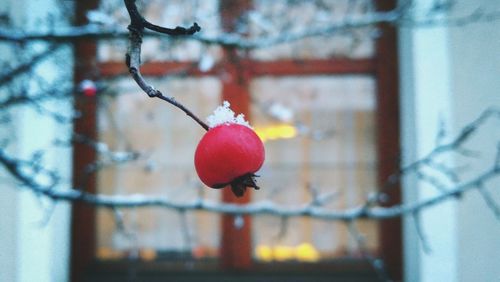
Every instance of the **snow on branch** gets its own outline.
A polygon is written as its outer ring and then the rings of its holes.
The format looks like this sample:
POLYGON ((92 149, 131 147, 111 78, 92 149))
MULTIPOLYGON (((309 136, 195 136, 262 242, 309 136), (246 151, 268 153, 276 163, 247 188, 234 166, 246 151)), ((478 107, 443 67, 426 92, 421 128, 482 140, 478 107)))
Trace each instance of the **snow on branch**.
MULTIPOLYGON (((384 207, 378 204, 379 197, 370 198, 365 204, 341 210, 334 210, 323 207, 324 198, 335 200, 335 197, 325 196, 316 192, 312 194, 311 202, 292 207, 277 204, 267 200, 243 204, 220 203, 204 199, 202 196, 191 201, 178 202, 167 197, 138 194, 130 195, 108 195, 87 193, 79 187, 68 189, 62 189, 62 184, 56 172, 40 167, 35 159, 27 160, 18 159, 8 155, 4 150, 0 148, 0 163, 20 184, 38 195, 42 195, 56 201, 80 202, 94 206, 112 209, 155 207, 181 211, 200 210, 217 213, 237 215, 271 215, 284 218, 295 217, 307 217, 324 220, 349 222, 359 219, 366 219, 381 220, 409 215, 415 215, 424 210, 448 200, 453 200, 467 191, 478 190, 485 199, 488 205, 498 217, 498 205, 486 189, 488 182, 500 175, 500 139, 494 161, 488 168, 466 181, 450 187, 433 197, 416 202, 400 204, 388 207, 384 207)), ((479 118, 470 123, 454 138, 449 142, 437 147, 424 157, 405 167, 399 172, 391 177, 387 182, 392 183, 410 173, 416 172, 427 162, 445 153, 460 153, 464 143, 472 137, 489 120, 500 121, 500 110, 490 109, 481 114, 479 118)), ((388 186, 380 188, 382 194, 388 186)))
MULTIPOLYGON (((391 11, 373 11, 361 16, 353 17, 346 16, 342 21, 324 24, 318 27, 309 27, 296 31, 285 31, 275 34, 253 38, 236 33, 227 33, 215 35, 196 34, 201 28, 195 23, 190 28, 177 27, 172 29, 159 26, 151 23, 142 17, 135 6, 135 1, 125 1, 126 6, 132 18, 136 18, 136 22, 146 29, 142 33, 142 37, 162 37, 166 34, 175 36, 177 38, 196 40, 205 44, 244 49, 255 49, 268 47, 279 44, 287 43, 311 37, 330 36, 341 32, 378 25, 383 23, 407 27, 420 27, 424 28, 438 26, 452 26, 460 27, 470 24, 495 21, 500 20, 500 11, 495 10, 489 11, 479 7, 464 15, 451 17, 441 17, 439 13, 450 11, 452 7, 426 12, 424 17, 413 16, 416 12, 413 6, 402 1, 400 5, 391 11)), ((25 31, 4 26, 0 26, 0 42, 6 42, 21 43, 31 41, 38 41, 62 43, 83 39, 105 40, 121 38, 126 40, 130 33, 121 27, 100 25, 95 23, 85 25, 60 28, 56 27, 47 31, 39 31, 35 30, 25 31)))
MULTIPOLYGON (((455 171, 436 160, 443 155, 454 152, 466 156, 470 154, 464 145, 487 121, 493 119, 500 120, 500 109, 489 109, 468 125, 452 140, 438 145, 424 157, 402 168, 387 179, 386 183, 379 188, 377 193, 368 197, 364 204, 342 210, 332 210, 324 207, 325 203, 337 199, 331 194, 321 194, 310 188, 311 201, 296 207, 282 206, 270 201, 255 202, 243 205, 206 201, 202 196, 189 202, 177 202, 169 198, 139 194, 133 195, 113 195, 91 194, 84 191, 83 187, 74 187, 67 189, 56 171, 40 166, 38 158, 20 159, 8 154, 6 149, 0 148, 0 163, 23 187, 57 201, 82 202, 93 206, 113 209, 122 208, 156 207, 183 211, 198 210, 237 215, 273 215, 284 218, 298 216, 302 216, 328 220, 350 221, 361 218, 382 219, 418 214, 422 210, 450 199, 455 199, 466 191, 477 190, 496 216, 500 218, 499 206, 487 189, 487 182, 500 174, 500 146, 497 150, 497 156, 494 163, 486 170, 465 182, 458 181, 455 171), (403 178, 413 173, 418 179, 439 190, 439 195, 418 202, 401 204, 389 207, 381 206, 387 189, 394 189, 403 178), (431 168, 452 180, 453 185, 443 183, 422 168, 431 168)), ((165 28, 151 23, 140 14, 134 0, 123 0, 131 20, 127 31, 104 31, 95 25, 79 27, 71 27, 61 31, 37 32, 30 33, 0 28, 0 41, 19 42, 38 40, 53 42, 61 42, 84 38, 112 38, 128 36, 129 47, 126 57, 126 63, 134 80, 149 97, 162 99, 180 109, 193 119, 202 127, 207 130, 208 126, 189 110, 172 97, 168 97, 145 81, 140 71, 142 40, 144 36, 165 36, 189 38, 206 43, 246 49, 260 48, 313 36, 327 36, 343 30, 369 26, 381 23, 402 24, 436 24, 428 19, 413 20, 410 16, 411 5, 402 5, 393 10, 385 12, 372 12, 360 17, 352 18, 347 17, 341 22, 301 31, 287 32, 268 37, 246 38, 236 34, 225 34, 209 38, 195 33, 202 29, 195 23, 190 27, 165 28)), ((73 135, 71 142, 79 142, 87 144, 100 154, 104 154, 108 157, 90 164, 86 173, 96 172, 106 166, 122 162, 133 161, 140 157, 137 152, 112 152, 102 144, 80 135, 73 135)), ((22 74, 30 71, 33 66, 54 52, 60 45, 54 45, 32 56, 24 63, 12 68, 6 68, 0 76, 0 86, 4 86, 22 74)), ((44 111, 38 103, 44 99, 63 97, 50 89, 50 95, 38 95, 16 94, 0 101, 0 109, 5 109, 13 105, 30 104, 44 111)), ((459 24, 500 19, 500 14, 496 12, 489 13, 477 9, 471 14, 458 19, 447 18, 448 23, 440 22, 440 24, 459 24)))

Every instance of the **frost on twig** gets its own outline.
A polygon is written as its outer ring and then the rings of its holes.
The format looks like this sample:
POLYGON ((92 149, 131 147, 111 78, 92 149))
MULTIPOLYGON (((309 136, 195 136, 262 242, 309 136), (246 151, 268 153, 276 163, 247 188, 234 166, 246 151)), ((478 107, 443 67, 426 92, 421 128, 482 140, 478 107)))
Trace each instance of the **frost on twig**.
MULTIPOLYGON (((453 185, 435 196, 416 202, 403 203, 387 207, 378 206, 376 197, 369 198, 370 204, 365 203, 340 210, 335 210, 309 203, 293 207, 280 205, 267 200, 245 204, 220 203, 200 198, 185 202, 179 202, 167 197, 160 196, 134 195, 104 195, 87 193, 77 189, 53 189, 61 184, 58 179, 56 172, 48 170, 37 171, 24 169, 37 165, 31 160, 16 159, 0 149, 0 164, 23 186, 38 194, 43 195, 56 201, 81 202, 98 207, 109 208, 130 208, 153 207, 186 211, 193 210, 201 210, 218 213, 237 215, 271 215, 281 217, 307 217, 331 221, 350 221, 360 219, 382 220, 409 215, 415 215, 428 208, 439 204, 469 191, 481 189, 485 185, 500 175, 500 170, 496 162, 488 168, 466 181, 453 185), (40 172, 51 180, 46 184, 38 181, 40 172)), ((419 170, 424 160, 434 158, 443 154, 456 152, 458 144, 462 144, 476 133, 488 119, 500 120, 500 110, 490 109, 481 114, 479 118, 472 122, 450 142, 438 147, 427 155, 402 169, 399 174, 390 178, 390 183, 395 177, 400 178, 419 170)), ((495 203, 491 196, 483 192, 490 203, 495 203)), ((312 199, 327 198, 332 197, 317 195, 312 199)), ((391 186, 383 186, 383 189, 390 189, 391 186)))

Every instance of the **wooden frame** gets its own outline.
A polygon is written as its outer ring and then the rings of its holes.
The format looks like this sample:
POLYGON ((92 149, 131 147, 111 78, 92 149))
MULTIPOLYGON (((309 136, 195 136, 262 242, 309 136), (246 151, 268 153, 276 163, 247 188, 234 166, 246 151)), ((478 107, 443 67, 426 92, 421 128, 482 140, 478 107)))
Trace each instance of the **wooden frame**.
MULTIPOLYGON (((237 56, 235 50, 226 49, 224 53, 225 59, 208 72, 201 72, 197 67, 197 62, 153 62, 145 64, 141 70, 145 76, 185 75, 194 76, 215 76, 223 70, 232 78, 223 82, 222 99, 229 100, 234 110, 249 115, 250 99, 248 84, 251 79, 259 76, 330 75, 363 74, 374 76, 377 82, 377 148, 379 164, 378 178, 380 183, 384 183, 389 175, 399 169, 399 113, 396 32, 394 27, 384 25, 382 35, 377 42, 375 59, 334 59, 254 61, 246 57, 237 56)), ((72 247, 71 276, 73 282, 79 282, 85 270, 95 258, 96 239, 95 209, 76 202, 73 207, 72 232, 72 247)), ((223 239, 221 244, 222 270, 247 270, 259 268, 252 260, 251 245, 251 217, 244 217, 245 223, 242 229, 235 229, 233 216, 223 215, 222 226, 223 239)), ((75 43, 75 59, 86 64, 75 64, 75 83, 95 74, 104 77, 109 77, 129 74, 123 62, 108 62, 95 65, 96 44, 83 41, 75 43)), ((402 280, 402 260, 401 219, 392 219, 380 223, 380 251, 391 277, 396 280, 402 280)), ((96 182, 95 175, 90 176, 85 186, 82 186, 82 179, 78 176, 87 164, 95 160, 96 156, 93 150, 81 144, 74 144, 74 161, 73 171, 75 187, 84 187, 90 192, 96 192, 96 182)), ((97 136, 96 125, 96 100, 92 98, 78 98, 74 108, 86 115, 85 120, 75 120, 75 131, 93 138, 97 136)), ((226 5, 222 16, 224 29, 231 32, 235 17, 250 7, 251 0, 235 1, 222 0, 220 5, 226 5)), ((77 2, 78 23, 83 23, 85 12, 97 6, 97 0, 77 2)), ((227 202, 246 203, 250 201, 250 192, 243 199, 236 199, 226 188, 222 199, 227 202)), ((399 189, 394 189, 389 193, 390 201, 386 204, 391 205, 401 201, 399 189)), ((380 1, 380 10, 387 10, 394 6, 396 1, 380 1)))
MULTIPOLYGON (((80 282, 85 270, 95 257, 96 241, 95 208, 78 203, 74 203, 72 207, 71 234, 71 247, 70 278, 72 282, 80 282)), ((88 164, 93 163, 96 159, 96 153, 94 149, 81 143, 73 143, 73 166, 72 171, 73 179, 72 183, 74 188, 84 189, 88 192, 92 193, 96 193, 96 178, 94 174, 88 175, 81 175, 88 164)), ((83 39, 74 42, 74 57, 75 61, 74 74, 74 82, 77 86, 83 79, 94 79, 96 74, 95 70, 96 54, 97 46, 95 42, 83 39)), ((74 106, 75 111, 80 113, 85 119, 74 119, 74 132, 95 139, 97 136, 96 101, 95 97, 85 97, 76 92, 74 106)), ((75 1, 76 10, 75 17, 75 25, 83 25, 87 23, 86 12, 97 8, 98 4, 98 0, 88 0, 86 1, 75 1)))
MULTIPOLYGON (((400 170, 400 137, 399 90, 399 77, 398 60, 397 37, 396 27, 388 24, 381 25, 382 32, 381 37, 377 39, 376 52, 377 106, 377 157, 379 162, 378 171, 378 177, 379 187, 385 186, 384 185, 392 174, 400 170)), ((403 263, 402 240, 402 231, 401 218, 394 218, 379 222, 380 234, 380 254, 385 263, 387 271, 391 278, 397 281, 403 279, 403 274, 402 269, 403 263)), ((384 205, 389 206, 395 205, 401 202, 401 192, 400 185, 396 184, 390 190, 384 191, 388 197, 384 205)), ((378 9, 385 11, 395 8, 397 4, 395 0, 384 0, 382 1, 377 1, 378 9)))
MULTIPOLYGON (((337 74, 335 75, 350 74, 375 74, 377 65, 377 61, 373 59, 319 59, 297 60, 286 59, 271 61, 263 61, 257 62, 247 58, 238 58, 238 68, 245 70, 246 74, 253 77, 267 76, 320 75, 337 74)), ((141 66, 141 73, 146 76, 155 76, 159 77, 163 76, 172 75, 207 76, 216 76, 223 71, 231 68, 231 62, 224 61, 218 64, 211 69, 205 72, 200 71, 197 62, 167 62, 150 62, 141 66)), ((107 62, 99 64, 99 72, 101 76, 108 77, 123 75, 129 75, 126 66, 121 62, 107 62)))

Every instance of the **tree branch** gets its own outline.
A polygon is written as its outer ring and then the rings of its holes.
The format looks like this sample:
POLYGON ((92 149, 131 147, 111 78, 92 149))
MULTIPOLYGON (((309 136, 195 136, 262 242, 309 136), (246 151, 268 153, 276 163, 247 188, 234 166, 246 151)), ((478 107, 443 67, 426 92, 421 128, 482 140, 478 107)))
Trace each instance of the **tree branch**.
POLYGON ((204 130, 209 130, 209 126, 187 108, 173 98, 165 96, 162 92, 156 89, 145 81, 140 71, 141 60, 140 58, 143 33, 145 28, 152 29, 160 33, 167 34, 171 36, 186 35, 192 34, 200 30, 200 28, 196 23, 191 27, 187 29, 181 27, 177 27, 174 29, 168 29, 166 28, 160 29, 156 26, 149 23, 139 14, 134 0, 125 0, 125 4, 131 20, 129 27, 129 47, 126 56, 126 63, 130 73, 133 78, 142 90, 151 98, 158 98, 169 103, 178 108, 200 125, 204 130))
MULTIPOLYGON (((483 189, 483 184, 500 175, 500 145, 493 166, 466 183, 458 183, 441 191, 439 195, 425 200, 388 207, 378 206, 379 197, 372 197, 364 204, 342 210, 332 210, 324 207, 325 202, 335 199, 335 194, 327 194, 321 195, 312 190, 312 201, 297 207, 282 206, 269 201, 263 201, 240 205, 203 200, 202 196, 189 202, 178 202, 166 197, 137 195, 105 195, 88 193, 77 187, 69 189, 59 189, 63 184, 56 173, 40 167, 35 160, 21 160, 8 155, 4 149, 0 149, 0 163, 20 184, 36 193, 57 201, 81 202, 91 205, 110 209, 125 208, 156 207, 181 211, 199 210, 236 215, 272 215, 283 218, 302 216, 326 220, 350 222, 363 218, 382 220, 410 214, 415 215, 421 211, 468 191, 477 189, 498 217, 498 208, 487 191, 483 189), (48 181, 40 181, 41 176, 45 176, 48 181)), ((139 14, 134 0, 124 0, 132 22, 128 27, 129 45, 126 60, 130 73, 138 85, 149 97, 162 99, 180 109, 206 130, 208 126, 184 106, 171 97, 167 97, 146 82, 140 72, 142 40, 144 36, 187 36, 199 31, 200 27, 195 23, 190 28, 177 27, 173 29, 165 28, 150 23, 139 14), (147 28, 154 33, 146 33, 147 28)), ((390 12, 374 13, 358 19, 346 19, 342 22, 315 29, 258 39, 246 39, 238 35, 229 34, 210 38, 198 36, 192 38, 207 44, 216 44, 246 49, 258 48, 298 40, 307 37, 329 35, 342 30, 369 26, 379 23, 408 23, 405 10, 395 10, 390 12)), ((431 164, 435 168, 441 167, 432 160, 444 153, 463 150, 464 143, 489 119, 493 117, 500 118, 500 109, 488 109, 477 119, 467 126, 453 139, 436 147, 424 157, 402 168, 398 173, 394 174, 380 190, 381 192, 390 187, 408 173, 418 173, 422 166, 431 164)), ((92 26, 71 28, 64 32, 30 34, 17 32, 7 32, 0 28, 0 40, 15 42, 21 42, 29 40, 62 41, 86 38, 112 38, 125 36, 125 32, 103 32, 92 26)), ((25 71, 28 65, 22 64, 0 76, 2 83, 12 79, 25 71)), ((32 98, 28 96, 0 102, 0 108, 12 104, 25 102, 32 98)), ((32 57, 35 62, 43 58, 44 52, 32 57)), ((429 180, 430 184, 441 187, 440 183, 429 180)), ((91 143, 94 149, 98 152, 99 145, 91 143)), ((131 154, 126 161, 138 156, 131 154)), ((482 18, 482 14, 474 19, 482 18)), ((494 17, 486 17, 490 21, 494 17)))
POLYGON ((333 221, 350 221, 364 218, 368 219, 381 220, 399 217, 406 214, 414 214, 470 190, 477 189, 484 183, 500 174, 500 170, 496 168, 489 169, 472 180, 450 189, 446 192, 432 198, 414 203, 397 205, 390 207, 367 207, 363 205, 343 210, 332 210, 308 204, 297 207, 280 206, 269 201, 261 201, 243 205, 226 203, 220 203, 202 199, 198 199, 188 202, 177 202, 166 197, 139 195, 98 195, 89 193, 76 189, 57 190, 53 189, 58 183, 55 178, 50 184, 45 185, 37 182, 36 175, 30 175, 24 171, 21 166, 30 162, 12 158, 0 149, 0 163, 24 186, 38 194, 44 195, 56 201, 83 202, 97 207, 112 208, 129 208, 152 207, 180 210, 198 210, 235 215, 270 215, 282 217, 295 217, 300 216, 333 221))
POLYGON ((489 208, 490 208, 497 219, 498 220, 500 220, 500 207, 495 201, 493 197, 489 192, 486 187, 483 186, 481 182, 478 186, 478 190, 483 199, 489 208))
MULTIPOLYGON (((463 16, 451 18, 443 18, 432 16, 421 19, 413 19, 409 14, 411 6, 406 5, 387 12, 372 12, 364 16, 355 18, 347 18, 337 23, 326 24, 318 28, 311 28, 295 32, 285 32, 260 38, 249 38, 236 33, 232 33, 213 36, 200 35, 188 36, 199 31, 200 27, 196 23, 188 28, 178 27, 171 29, 158 26, 147 21, 137 12, 133 11, 133 15, 143 27, 155 32, 144 32, 144 37, 161 37, 166 34, 175 36, 184 39, 196 40, 205 44, 244 49, 257 49, 290 42, 306 38, 322 36, 330 36, 339 32, 372 26, 384 23, 408 27, 429 28, 440 26, 462 27, 469 24, 495 21, 500 20, 500 11, 488 11, 478 8, 469 14, 463 16)), ((0 27, 0 41, 20 43, 30 41, 61 42, 70 42, 81 39, 103 40, 125 38, 129 35, 128 31, 120 28, 103 28, 95 23, 82 26, 76 26, 48 31, 22 31, 15 29, 0 27)), ((132 9, 135 1, 126 1, 132 9)))
POLYGON ((0 74, 0 87, 10 82, 20 75, 29 71, 33 69, 35 65, 42 61, 54 53, 59 49, 60 49, 61 45, 52 44, 45 50, 34 55, 23 63, 19 64, 19 65, 0 74))
MULTIPOLYGON (((464 151, 463 144, 474 134, 490 119, 495 118, 500 120, 500 109, 493 107, 481 113, 479 117, 464 127, 459 133, 459 134, 449 141, 435 147, 426 155, 419 159, 409 164, 404 166, 397 172, 389 176, 387 180, 380 188, 378 192, 382 194, 389 189, 396 186, 394 185, 401 181, 402 177, 412 172, 416 173, 419 178, 427 180, 425 175, 420 172, 421 167, 433 162, 434 159, 446 152, 460 152, 464 151)), ((380 197, 373 197, 367 201, 366 205, 369 206, 374 204, 380 201, 380 197)), ((431 183, 436 188, 442 190, 443 186, 432 180, 431 183)), ((500 144, 497 149, 497 151, 500 155, 500 144)), ((500 164, 500 156, 498 156, 498 164, 500 164)), ((492 169, 494 172, 495 168, 492 169)))

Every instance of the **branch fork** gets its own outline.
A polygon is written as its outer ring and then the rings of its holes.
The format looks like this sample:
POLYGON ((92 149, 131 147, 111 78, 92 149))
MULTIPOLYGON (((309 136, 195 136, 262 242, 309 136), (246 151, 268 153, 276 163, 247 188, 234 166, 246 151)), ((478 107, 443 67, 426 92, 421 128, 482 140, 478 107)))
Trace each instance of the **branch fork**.
POLYGON ((172 36, 184 36, 191 35, 201 30, 201 27, 196 23, 188 28, 178 26, 173 29, 162 27, 151 23, 144 18, 139 12, 135 3, 135 0, 124 0, 125 5, 129 14, 131 22, 128 27, 129 33, 129 44, 125 62, 129 70, 129 72, 140 88, 151 98, 158 98, 171 104, 181 110, 199 124, 203 129, 208 130, 209 126, 187 108, 173 98, 165 96, 162 92, 146 82, 140 71, 141 59, 141 53, 142 39, 144 34, 144 30, 148 29, 155 32, 172 36))

